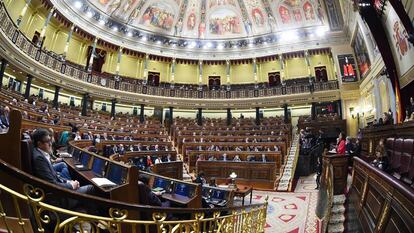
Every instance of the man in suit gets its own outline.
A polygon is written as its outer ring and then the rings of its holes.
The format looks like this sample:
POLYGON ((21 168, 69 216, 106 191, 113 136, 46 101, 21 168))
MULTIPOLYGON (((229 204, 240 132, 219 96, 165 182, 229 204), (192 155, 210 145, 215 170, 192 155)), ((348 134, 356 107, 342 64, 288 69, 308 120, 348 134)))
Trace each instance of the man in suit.
POLYGON ((59 176, 53 167, 50 159, 51 147, 51 139, 49 131, 45 129, 38 129, 32 134, 34 148, 32 154, 33 173, 37 177, 56 185, 82 193, 93 193, 93 186, 91 185, 81 186, 77 180, 67 180, 59 176))
POLYGON ((8 106, 5 106, 3 109, 3 111, 1 115, 0 116, 0 121, 3 126, 5 126, 5 128, 9 128, 10 127, 9 116, 10 110, 8 106))

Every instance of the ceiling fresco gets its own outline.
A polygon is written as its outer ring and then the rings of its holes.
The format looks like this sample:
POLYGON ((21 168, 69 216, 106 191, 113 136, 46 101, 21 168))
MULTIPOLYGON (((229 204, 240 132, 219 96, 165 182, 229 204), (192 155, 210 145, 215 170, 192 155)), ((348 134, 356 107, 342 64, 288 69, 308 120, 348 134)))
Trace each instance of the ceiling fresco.
POLYGON ((124 24, 141 29, 169 36, 203 39, 219 39, 240 38, 278 32, 294 29, 325 25, 327 23, 325 9, 319 0, 87 0, 88 4, 97 9, 104 15, 124 24))

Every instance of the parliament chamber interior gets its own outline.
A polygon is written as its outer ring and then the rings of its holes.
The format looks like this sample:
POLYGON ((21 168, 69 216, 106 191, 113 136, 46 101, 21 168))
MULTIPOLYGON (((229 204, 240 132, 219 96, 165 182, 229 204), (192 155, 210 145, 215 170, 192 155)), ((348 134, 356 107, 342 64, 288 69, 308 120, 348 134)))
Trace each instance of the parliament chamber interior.
POLYGON ((23 232, 89 232, 118 233, 180 232, 359 233, 414 233, 414 0, 0 0, 0 233, 23 232))

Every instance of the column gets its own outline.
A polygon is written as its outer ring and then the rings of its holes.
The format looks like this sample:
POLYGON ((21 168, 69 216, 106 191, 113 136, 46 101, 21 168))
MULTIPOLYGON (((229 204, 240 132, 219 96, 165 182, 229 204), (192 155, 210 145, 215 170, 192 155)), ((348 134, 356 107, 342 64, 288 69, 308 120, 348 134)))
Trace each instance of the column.
POLYGON ((59 103, 58 101, 59 95, 61 88, 62 87, 56 86, 55 85, 55 90, 53 102, 53 108, 57 109, 58 107, 59 109, 59 103))
POLYGON ((40 36, 38 43, 38 46, 41 47, 42 47, 43 42, 45 35, 47 27, 53 15, 53 13, 55 9, 55 7, 52 7, 50 10, 45 22, 43 26, 41 31, 40 36))
POLYGON ((148 74, 148 66, 149 58, 149 54, 145 54, 144 65, 144 84, 147 84, 148 74))
POLYGON ((170 114, 169 116, 169 120, 170 128, 173 124, 173 107, 169 107, 170 114))
POLYGON ((24 7, 19 15, 19 16, 16 22, 17 28, 19 28, 22 20, 25 15, 30 4, 31 0, 26 0, 26 3, 24 7))
POLYGON ((87 116, 87 107, 88 103, 89 95, 90 94, 86 93, 83 95, 82 102, 82 108, 81 115, 83 116, 87 116))
POLYGON ((285 76, 285 75, 284 71, 285 67, 283 55, 282 53, 280 56, 279 54, 280 64, 280 75, 282 87, 282 94, 286 94, 285 76))
POLYGON ((0 73, 0 90, 1 90, 3 85, 3 81, 5 70, 8 64, 8 61, 4 59, 1 60, 0 73))
POLYGON ((69 47, 70 42, 72 37, 75 26, 73 23, 72 25, 68 34, 68 35, 65 46, 63 54, 63 58, 65 59, 66 58, 69 47))
POLYGON ((171 74, 170 83, 173 84, 175 79, 175 70, 176 62, 176 58, 174 58, 172 59, 171 70, 171 74))
POLYGON ((311 119, 314 120, 316 119, 316 103, 314 102, 312 102, 311 113, 311 119))
POLYGON ((112 99, 111 102, 111 117, 115 117, 116 107, 117 100, 116 99, 112 99))
POLYGON ((226 81, 227 85, 230 85, 230 60, 226 60, 226 81))
POLYGON ((122 54, 123 48, 121 47, 119 47, 117 55, 117 59, 116 70, 115 72, 116 76, 119 76, 120 68, 122 54))
POLYGON ((260 107, 256 107, 256 120, 255 118, 256 122, 256 125, 260 125, 260 107))
POLYGON ((287 123, 289 122, 288 109, 288 105, 286 104, 285 103, 283 107, 284 109, 284 122, 287 123))
POLYGON ((33 77, 34 76, 28 75, 27 78, 25 93, 24 97, 26 98, 24 99, 29 99, 30 95, 31 84, 33 77))
POLYGON ((92 70, 93 63, 95 51, 96 49, 98 39, 96 36, 93 43, 93 45, 90 58, 88 64, 88 72, 91 72, 92 70))
POLYGON ((253 69, 254 81, 256 85, 258 81, 257 72, 257 65, 256 58, 253 58, 253 69))
POLYGON ((198 82, 200 86, 202 85, 202 81, 203 69, 203 61, 201 60, 199 60, 199 77, 198 82))
POLYGON ((94 101, 96 101, 92 98, 90 98, 88 99, 89 107, 91 108, 89 108, 92 112, 94 109, 93 110, 94 105, 94 101))
POLYGON ((232 117, 231 109, 229 108, 227 108, 227 125, 231 125, 232 117))
POLYGON ((307 51, 305 51, 305 61, 307 65, 308 74, 309 82, 309 89, 312 94, 314 90, 314 86, 311 74, 311 68, 309 56, 309 52, 307 51))
POLYGON ((340 118, 341 119, 343 119, 342 108, 342 104, 341 100, 338 100, 337 103, 337 107, 338 111, 337 109, 338 115, 340 118))
POLYGON ((145 121, 144 117, 145 117, 144 113, 145 109, 144 111, 145 106, 146 105, 142 104, 140 106, 140 113, 139 117, 140 123, 143 123, 145 121))
POLYGON ((198 108, 197 119, 197 124, 201 126, 202 124, 202 108, 198 108))

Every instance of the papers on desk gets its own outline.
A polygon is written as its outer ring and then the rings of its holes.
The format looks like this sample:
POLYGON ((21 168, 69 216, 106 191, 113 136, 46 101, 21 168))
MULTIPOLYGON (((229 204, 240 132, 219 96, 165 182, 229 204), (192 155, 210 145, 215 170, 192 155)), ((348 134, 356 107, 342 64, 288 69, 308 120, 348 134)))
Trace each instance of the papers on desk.
POLYGON ((100 187, 104 187, 103 188, 107 187, 111 187, 116 186, 116 184, 106 178, 102 178, 94 177, 96 178, 92 178, 92 181, 97 185, 100 187))
POLYGON ((58 153, 59 157, 64 158, 71 158, 72 156, 72 155, 66 152, 60 152, 58 153))

